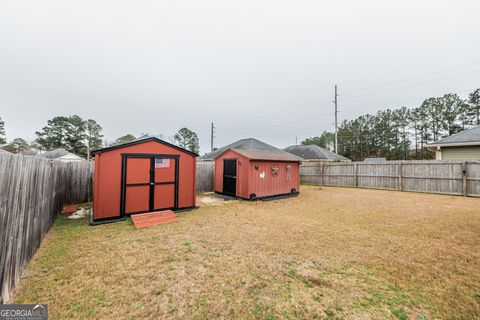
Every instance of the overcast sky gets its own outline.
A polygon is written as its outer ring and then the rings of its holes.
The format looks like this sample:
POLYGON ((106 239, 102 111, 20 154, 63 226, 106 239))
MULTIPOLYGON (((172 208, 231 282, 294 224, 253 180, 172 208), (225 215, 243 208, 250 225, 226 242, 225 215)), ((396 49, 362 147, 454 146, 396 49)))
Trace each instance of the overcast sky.
POLYGON ((214 121, 216 128, 215 146, 221 146, 241 138, 254 137, 280 147, 294 144, 296 135, 299 140, 333 128, 333 96, 335 83, 339 89, 339 119, 349 119, 387 107, 416 106, 425 98, 454 92, 463 97, 480 86, 480 1, 403 0, 399 1, 317 1, 250 0, 92 1, 2 0, 0 4, 0 115, 6 123, 7 138, 23 137, 32 140, 39 129, 53 116, 77 114, 84 118, 93 118, 101 124, 106 138, 112 140, 126 133, 138 135, 143 132, 171 136, 184 125, 199 134, 202 154, 210 149, 210 123, 214 121))

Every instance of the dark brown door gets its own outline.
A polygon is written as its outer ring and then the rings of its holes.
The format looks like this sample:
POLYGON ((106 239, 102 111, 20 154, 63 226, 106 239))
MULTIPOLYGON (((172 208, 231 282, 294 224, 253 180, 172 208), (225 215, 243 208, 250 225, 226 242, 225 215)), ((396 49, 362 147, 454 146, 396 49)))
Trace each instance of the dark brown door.
POLYGON ((224 164, 223 169, 223 194, 229 195, 232 196, 236 196, 236 190, 237 160, 235 159, 224 159, 223 164, 224 164))

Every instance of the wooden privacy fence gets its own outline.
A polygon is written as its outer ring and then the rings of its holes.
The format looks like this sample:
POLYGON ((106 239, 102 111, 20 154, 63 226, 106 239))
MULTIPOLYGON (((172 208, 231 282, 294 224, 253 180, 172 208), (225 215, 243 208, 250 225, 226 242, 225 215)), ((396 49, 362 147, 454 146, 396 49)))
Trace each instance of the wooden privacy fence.
POLYGON ((196 191, 200 193, 207 192, 212 192, 214 188, 213 183, 214 179, 214 175, 215 161, 205 161, 199 160, 197 161, 196 182, 196 191))
POLYGON ((22 272, 40 245, 43 238, 50 228, 56 216, 62 209, 65 204, 86 202, 90 200, 92 192, 92 178, 93 166, 87 162, 73 162, 69 163, 49 160, 37 157, 4 154, 0 154, 0 283, 1 287, 0 298, 0 303, 8 302, 11 291, 19 282, 22 272))
POLYGON ((379 163, 371 163, 357 162, 349 163, 303 162, 300 167, 300 174, 301 182, 329 186, 340 186, 369 188, 434 193, 454 195, 472 196, 480 197, 480 161, 387 161, 379 163))

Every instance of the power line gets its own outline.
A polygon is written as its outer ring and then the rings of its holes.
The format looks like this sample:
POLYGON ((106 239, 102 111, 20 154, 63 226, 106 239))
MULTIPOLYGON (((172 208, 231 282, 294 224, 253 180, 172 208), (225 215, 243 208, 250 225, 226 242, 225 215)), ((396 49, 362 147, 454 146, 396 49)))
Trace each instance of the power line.
MULTIPOLYGON (((412 84, 399 87, 382 90, 365 94, 358 95, 347 97, 343 100, 350 100, 354 98, 359 97, 367 96, 384 92, 392 91, 424 84, 434 82, 441 81, 447 79, 465 76, 467 75, 479 73, 480 69, 475 71, 469 72, 450 76, 437 79, 434 79, 417 83, 412 84)), ((282 114, 278 114, 277 116, 268 118, 268 120, 274 120, 279 119, 297 112, 297 111, 304 110, 328 104, 330 102, 326 102, 319 105, 313 105, 311 104, 316 103, 323 100, 317 100, 309 103, 303 104, 302 107, 287 111, 282 114)), ((230 130, 237 131, 244 130, 245 123, 228 129, 230 130)), ((265 122, 265 118, 259 118, 257 121, 265 122)), ((271 125, 264 127, 265 128, 273 127, 271 125)), ((415 100, 413 99, 407 100, 408 101, 415 100)), ((352 109, 347 109, 347 111, 352 109)))
POLYGON ((369 93, 351 96, 343 99, 347 100, 359 97, 368 96, 380 93, 391 91, 398 90, 409 87, 412 87, 429 83, 436 82, 448 79, 460 77, 472 74, 480 73, 480 70, 474 70, 476 71, 468 72, 464 73, 450 76, 437 79, 430 80, 413 84, 382 90, 377 91, 369 93))
MULTIPOLYGON (((248 123, 253 124, 259 122, 263 123, 266 121, 278 120, 295 113, 299 113, 298 111, 306 110, 324 105, 331 102, 320 100, 316 100, 301 105, 297 107, 290 108, 273 116, 261 116, 257 115, 249 120, 232 127, 228 128, 228 132, 243 131, 248 123)), ((480 70, 475 70, 477 71, 468 72, 425 81, 388 89, 347 97, 343 100, 353 99, 359 97, 367 96, 390 91, 399 90, 404 88, 416 86, 420 85, 468 75, 478 73, 480 72, 480 70)), ((480 63, 480 62, 472 63, 450 68, 427 74, 420 75, 375 86, 349 91, 341 96, 348 95, 354 92, 358 92, 362 90, 369 90, 374 88, 387 86, 392 84, 404 82, 428 76, 445 72, 456 69, 463 68, 480 63)), ((273 125, 270 123, 266 126, 261 127, 263 130, 279 126, 284 124, 277 124, 273 125)), ((363 107, 344 109, 346 111, 357 109, 363 109, 363 107)), ((337 118, 338 109, 336 107, 335 116, 337 118)), ((404 102, 411 101, 416 99, 404 100, 404 102)), ((338 122, 336 120, 337 125, 338 127, 338 122)), ((394 103, 400 103, 399 101, 394 103)), ((389 103, 384 103, 385 105, 389 103)))
POLYGON ((381 87, 383 87, 398 83, 405 82, 434 75, 443 73, 454 70, 463 68, 474 65, 480 64, 480 61, 479 61, 459 66, 445 69, 438 71, 420 75, 407 78, 400 80, 388 82, 385 83, 372 86, 348 91, 342 94, 342 96, 349 95, 356 92, 369 90, 381 87))
POLYGON ((247 124, 258 122, 265 122, 265 116, 270 120, 279 119, 292 114, 315 107, 322 106, 331 102, 328 100, 315 100, 295 107, 291 107, 287 110, 285 110, 276 114, 272 118, 267 116, 270 114, 264 114, 263 116, 260 114, 256 114, 254 118, 250 118, 240 124, 227 128, 230 130, 235 130, 239 128, 244 129, 243 127, 247 124))
MULTIPOLYGON (((371 105, 367 106, 353 107, 342 108, 342 111, 338 111, 341 112, 355 110, 367 108, 377 107, 378 108, 387 107, 388 105, 402 103, 414 101, 421 99, 425 99, 425 95, 421 97, 415 98, 406 100, 396 101, 387 102, 379 104, 371 105)), ((460 91, 454 92, 458 94, 461 93, 469 92, 472 90, 462 90, 464 91, 460 91)), ((379 111, 379 109, 375 110, 378 111, 379 111)))
MULTIPOLYGON (((305 135, 309 132, 313 133, 317 132, 318 133, 322 131, 318 126, 334 126, 334 123, 327 122, 329 123, 323 123, 319 125, 318 124, 313 127, 304 128, 304 127, 299 130, 298 127, 288 130, 282 129, 283 135, 268 133, 267 134, 257 133, 256 136, 267 137, 287 137, 304 133, 305 135), (301 131, 306 129, 310 131, 307 132, 301 131)), ((281 126, 283 128, 286 126, 282 124, 271 125, 254 130, 258 133, 259 129, 263 131, 272 128, 277 128, 281 126)), ((231 130, 227 130, 224 135, 232 137, 238 137, 238 134, 229 134, 231 130)), ((357 107, 359 108, 341 109, 346 111, 349 110, 359 109, 363 109, 365 107, 357 107)), ((376 105, 381 111, 380 107, 384 107, 391 102, 380 105, 376 105)), ((413 98, 409 100, 397 101, 396 103, 404 102, 414 100, 413 98)), ((294 122, 289 122, 297 127, 299 125, 294 122)), ((464 91, 460 91, 457 93, 467 92, 471 90, 465 90, 464 91)), ((343 112, 342 110, 337 112, 343 112)), ((418 99, 423 98, 422 96, 418 99)), ((376 127, 379 128, 379 126, 376 127)))
MULTIPOLYGON (((269 128, 278 126, 283 125, 283 123, 277 124, 272 124, 271 121, 278 120, 287 117, 292 117, 292 115, 296 113, 301 114, 297 111, 303 111, 314 107, 318 107, 332 103, 329 101, 324 103, 293 110, 285 114, 277 114, 273 116, 267 118, 267 117, 260 118, 257 120, 262 122, 257 124, 265 124, 260 127, 260 129, 267 129, 269 128)), ((232 127, 226 128, 224 129, 232 132, 240 132, 245 130, 246 124, 249 122, 245 122, 240 125, 232 127)), ((255 125, 255 123, 251 122, 250 121, 250 125, 255 125)), ((305 113, 305 115, 310 115, 307 113, 305 113)))

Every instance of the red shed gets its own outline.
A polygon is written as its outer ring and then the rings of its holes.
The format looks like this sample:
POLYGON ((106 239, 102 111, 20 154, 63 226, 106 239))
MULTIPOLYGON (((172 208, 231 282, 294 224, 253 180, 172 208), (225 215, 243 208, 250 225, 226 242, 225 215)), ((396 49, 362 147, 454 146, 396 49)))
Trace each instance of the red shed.
POLYGON ((252 200, 280 196, 297 195, 299 191, 299 168, 300 158, 281 150, 274 151, 239 149, 232 148, 225 151, 215 158, 215 169, 214 188, 215 192, 252 200))
POLYGON ((194 209, 196 202, 196 154, 154 137, 148 137, 123 144, 93 151, 95 165, 94 176, 93 222, 121 219, 132 214, 171 209, 175 210, 194 209))

